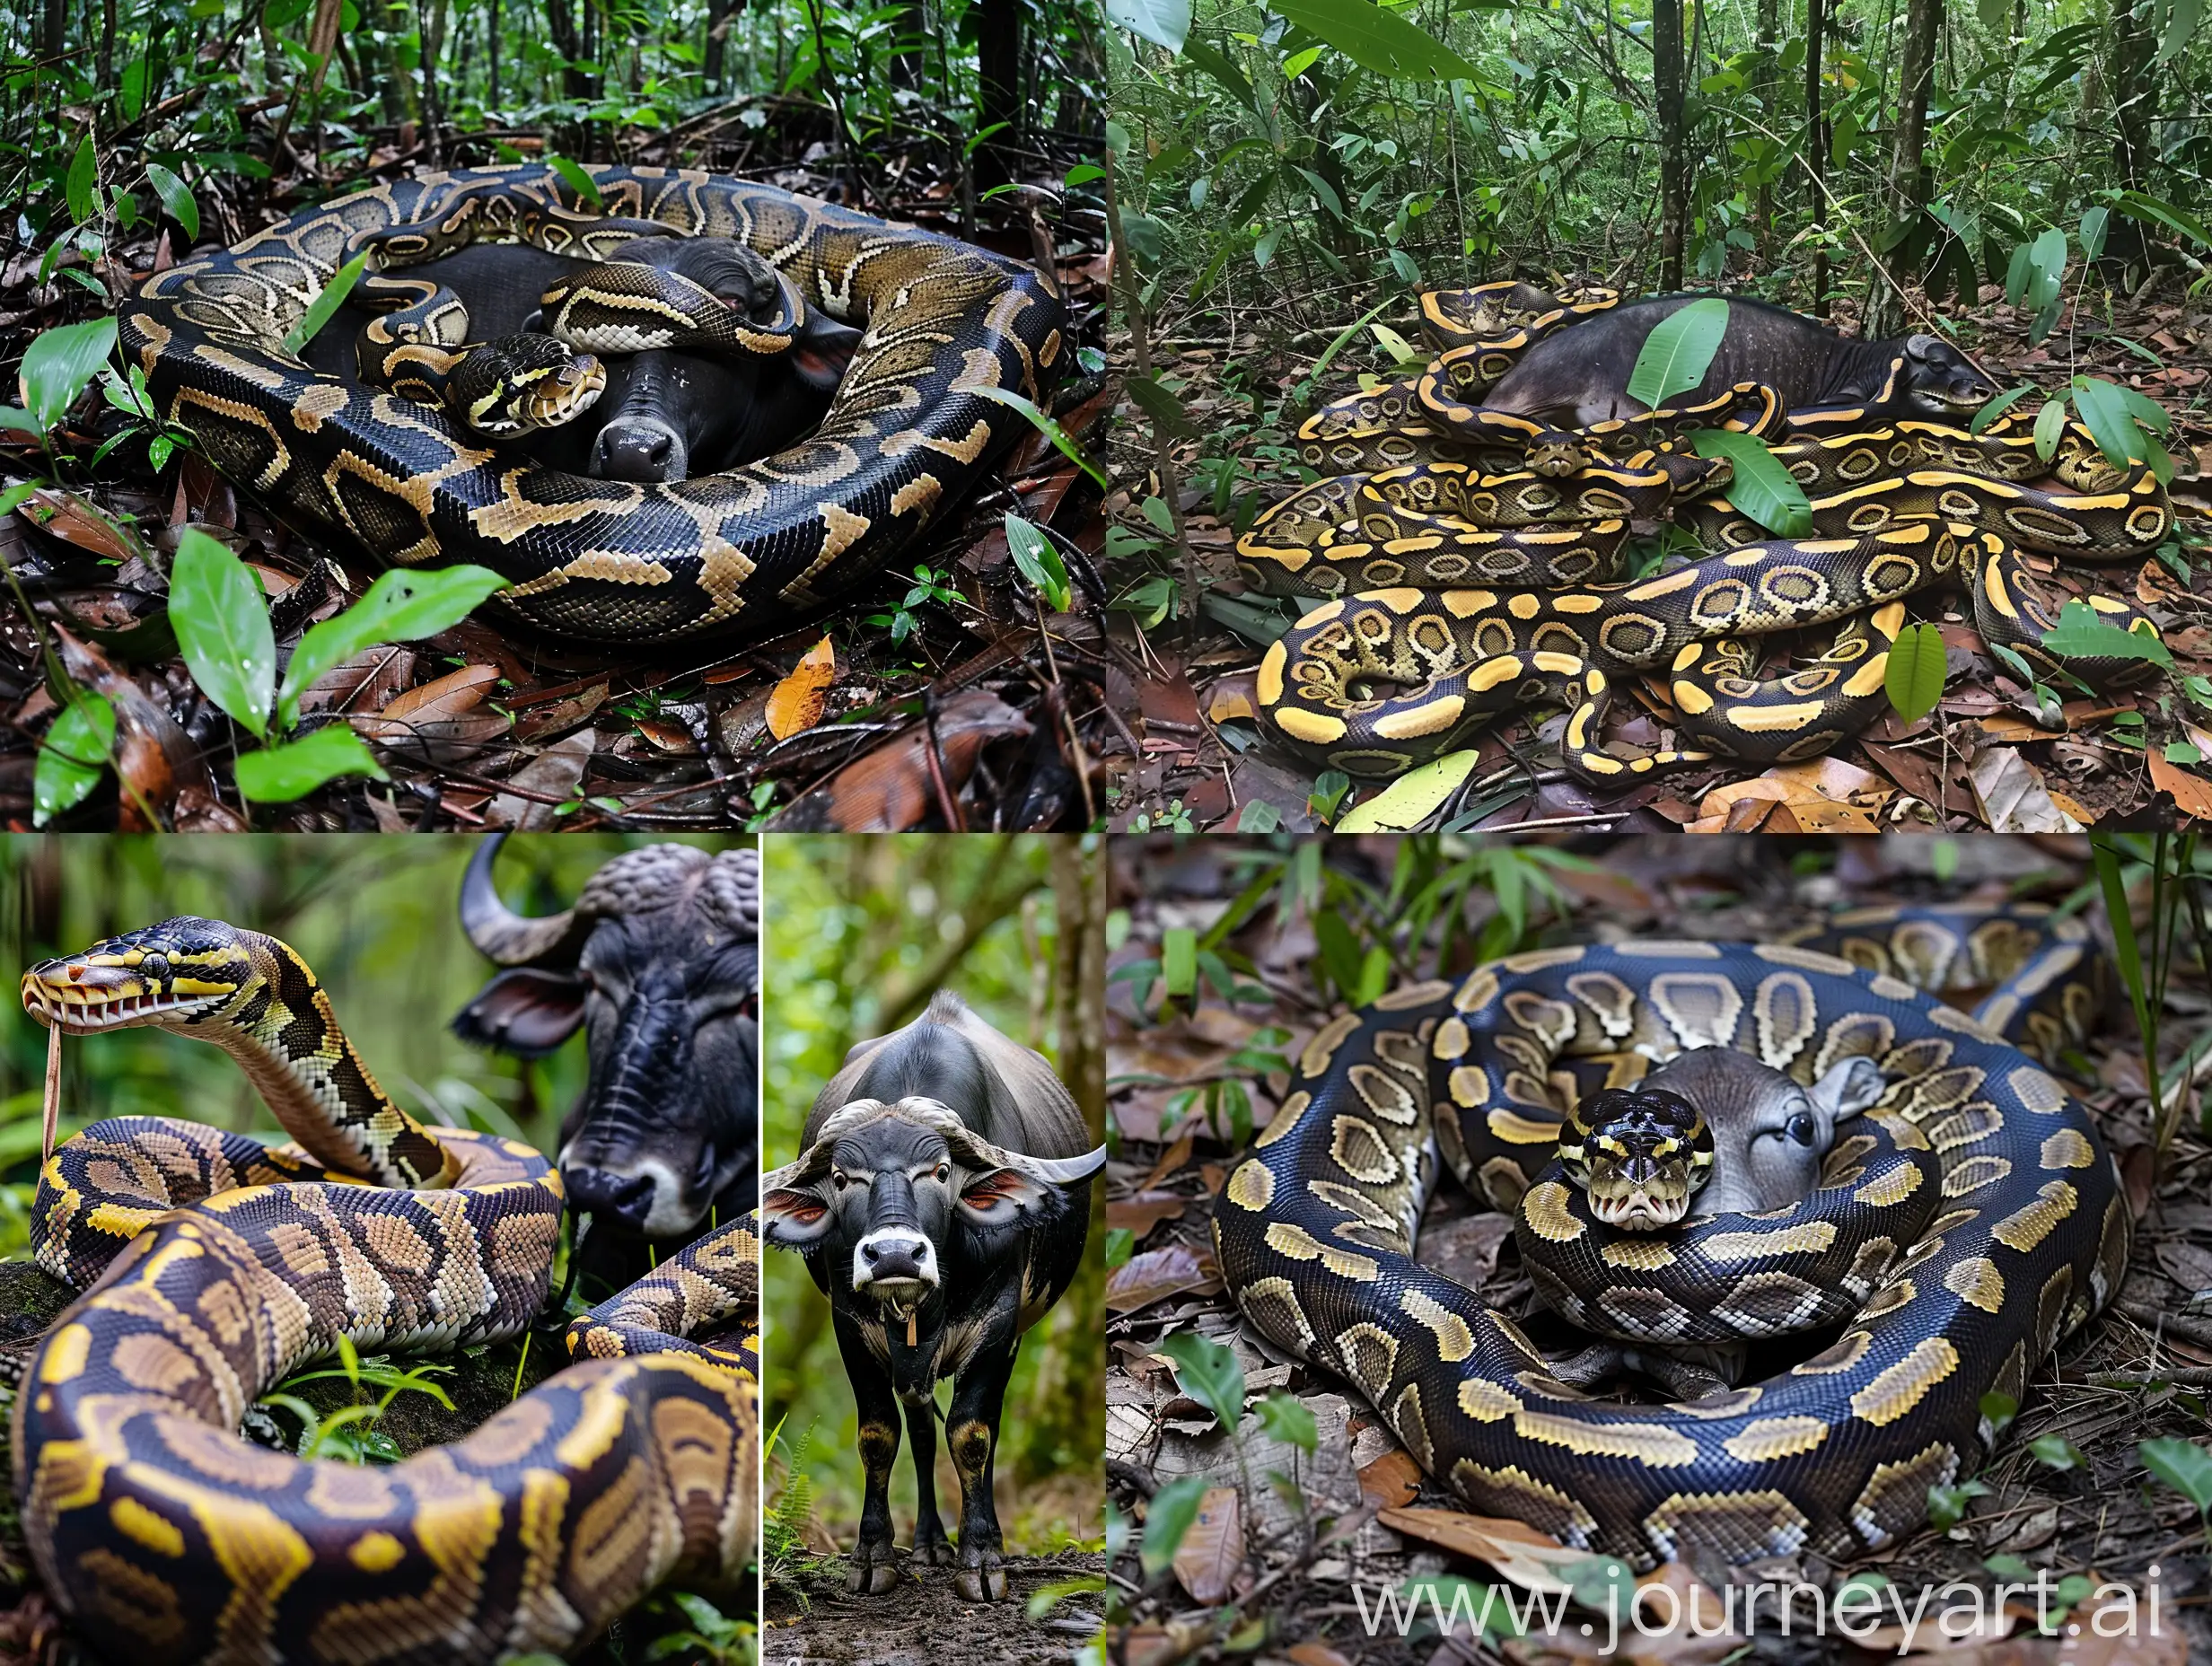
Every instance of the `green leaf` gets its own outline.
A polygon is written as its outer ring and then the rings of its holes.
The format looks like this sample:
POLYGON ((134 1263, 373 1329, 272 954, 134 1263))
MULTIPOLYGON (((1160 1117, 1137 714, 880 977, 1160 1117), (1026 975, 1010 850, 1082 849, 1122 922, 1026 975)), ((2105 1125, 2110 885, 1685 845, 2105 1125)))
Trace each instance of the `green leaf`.
POLYGON ((1064 189, 1071 189, 1105 177, 1105 170, 1095 163, 1083 162, 1070 168, 1063 177, 1064 189))
POLYGON ((2172 0, 2171 9, 2156 52, 2155 63, 2163 65, 2180 56, 2186 47, 2199 23, 2202 11, 2201 0, 2172 0))
POLYGON ((2129 190, 2110 195, 2109 201, 2132 217, 2163 224, 2203 247, 2212 247, 2212 232, 2197 217, 2176 206, 2138 191, 2129 190))
POLYGON ((2035 1439, 2029 1443, 2029 1451, 2039 1462, 2062 1472, 2085 1467, 2085 1460, 2079 1450, 2061 1435, 2049 1434, 2035 1439))
POLYGON ((1104 0, 1108 21, 1176 54, 1181 52, 1192 22, 1189 0, 1104 0))
POLYGON ((2033 441, 2039 457, 2047 463, 2053 458, 2059 439, 2063 433, 2067 417, 2066 406, 2063 398, 2048 400, 2038 415, 2033 429, 2033 441))
POLYGON ((241 753, 234 763, 238 790, 246 800, 267 802, 288 802, 341 776, 363 776, 389 780, 387 774, 353 729, 341 722, 326 725, 303 738, 265 750, 241 753))
POLYGON ((365 252, 346 262, 310 304, 301 318, 283 340, 284 350, 297 357, 343 303, 364 271, 367 257, 365 252))
POLYGON ((1409 81, 1474 81, 1480 78, 1476 67, 1428 32, 1395 13, 1384 11, 1366 0, 1269 0, 1269 8, 1288 22, 1309 31, 1362 66, 1387 77, 1409 81))
POLYGON ((1186 927, 1171 927, 1163 932, 1162 948, 1162 978, 1165 994, 1170 997, 1187 998, 1195 993, 1197 975, 1197 946, 1195 931, 1186 927))
POLYGON ((1654 326, 1641 347, 1626 392, 1647 409, 1656 409, 1675 394, 1697 386, 1703 379, 1725 333, 1729 320, 1729 304, 1724 298, 1707 297, 1687 304, 1654 326))
POLYGON ((1185 39, 1181 49, 1183 57, 1230 92, 1246 108, 1254 108, 1255 99, 1250 82, 1231 58, 1200 37, 1191 37, 1185 39))
POLYGON ((2036 390, 2031 384, 2022 384, 2006 391, 1978 408, 1970 425, 1970 433, 1978 435, 1983 434, 2014 404, 2036 390))
POLYGON ((1131 399, 1143 410, 1157 430, 1175 437, 1196 438, 1199 432, 1173 394, 1154 379, 1132 375, 1126 381, 1125 387, 1131 399))
POLYGON ((1005 531, 1009 551, 1019 571, 1042 596, 1048 608, 1057 613, 1066 611, 1073 597, 1064 561, 1050 538, 1031 522, 1010 512, 1005 515, 1005 531))
POLYGON ((1017 410, 1063 454, 1088 474, 1102 489, 1110 489, 1110 483, 1105 472, 1063 428, 1061 425, 1023 395, 1006 389, 977 385, 964 390, 1017 410))
POLYGON ((177 174, 159 163, 148 163, 146 170, 148 179, 167 213, 183 227, 189 240, 195 241, 198 238, 200 223, 196 199, 191 190, 177 174))
POLYGON ((2014 1397, 1994 1390, 1980 1397, 1978 1407, 1980 1416, 1991 1425, 1992 1434, 2000 1434, 2014 1420, 2019 1409, 2019 1400, 2014 1397))
POLYGON ((286 667, 276 708, 279 728, 289 729, 296 720, 298 699, 315 680, 335 666, 382 643, 420 640, 456 626, 489 595, 509 583, 486 567, 466 565, 439 570, 392 569, 382 574, 358 601, 341 613, 310 628, 302 638, 286 667))
POLYGON ((1693 430, 1690 437, 1700 457, 1726 457, 1733 465, 1733 477, 1726 492, 1728 501, 1777 537, 1795 539, 1809 535, 1813 527, 1810 504, 1801 486, 1777 460, 1764 440, 1757 436, 1722 429, 1693 430))
POLYGON ((1241 1424, 1245 1387, 1243 1369, 1233 1349, 1195 1332, 1181 1332, 1163 1338, 1153 1350, 1174 1363, 1179 1381, 1185 1391, 1212 1412, 1224 1429, 1233 1434, 1241 1424))
POLYGON ((2066 602, 2058 623, 2042 636, 2043 647, 2061 660, 2079 658, 2114 658, 2148 661, 2170 670, 2174 662, 2170 650, 2157 638, 2107 623, 2087 601, 2075 600, 2066 602))
POLYGON ((1978 1481, 1970 1480, 1953 1486, 1936 1486, 1928 1487, 1927 1497, 1930 1523, 1938 1533, 1946 1532, 1963 1520, 1971 1498, 1986 1495, 1989 1490, 1986 1485, 1978 1481))
POLYGON ((1395 780, 1374 796, 1352 807, 1334 826, 1333 830, 1346 833, 1408 831, 1435 812, 1465 781, 1479 758, 1477 750, 1458 750, 1417 767, 1395 780))
POLYGON ((261 583, 236 554, 199 529, 189 526, 182 533, 171 574, 170 621, 193 680, 211 700, 256 736, 265 736, 275 686, 275 646, 261 583))
POLYGON ((2067 246, 2065 232, 2057 227, 2050 227, 2038 235, 2032 247, 2030 259, 2034 273, 2026 293, 2026 302, 2031 308, 2041 309, 2057 302, 2067 260, 2067 246))
POLYGON ((1310 1455, 1316 1451, 1318 1437, 1317 1424, 1313 1414, 1299 1399, 1282 1390, 1272 1391, 1255 1408, 1261 1427, 1271 1437, 1297 1448, 1310 1455))
POLYGON ((33 776, 33 826, 38 827, 83 801, 98 782, 112 753, 117 721, 110 701, 94 690, 80 689, 53 721, 40 746, 33 776))
POLYGON ((2097 204, 2084 211, 2080 223, 2078 238, 2085 261, 2094 262, 2100 257, 2105 241, 2110 218, 2110 208, 2097 204))
POLYGON ((1932 711, 1940 701, 1945 682, 1947 651, 1938 627, 1923 620, 1904 627, 1890 651, 1883 686, 1893 709, 1908 722, 1916 722, 1932 711))
POLYGON ((117 338, 117 321, 111 317, 45 330, 29 346, 19 370, 30 413, 45 431, 55 427, 113 352, 117 338))
POLYGON ((603 199, 593 176, 574 160, 557 154, 547 154, 543 159, 579 197, 596 209, 603 209, 603 199))
POLYGON ((2074 380, 2073 405, 2102 453, 2115 467, 2125 469, 2141 458, 2142 450, 2132 416, 2119 387, 2099 379, 2077 375, 2074 380))
POLYGON ((97 156, 92 135, 88 130, 73 157, 66 180, 66 197, 73 223, 82 224, 93 217, 98 206, 97 156))
POLYGON ((2151 1474, 2186 1496, 2202 1513, 2212 1514, 2212 1451, 2201 1444, 2179 1438, 2165 1437, 2145 1441, 2137 1445, 2138 1457, 2151 1474))
POLYGON ((1146 1577, 1155 1577, 1169 1569, 1185 1536, 1195 1521, 1209 1482, 1203 1475, 1179 1477, 1158 1488, 1148 1503, 1144 1539, 1140 1553, 1140 1565, 1146 1577))

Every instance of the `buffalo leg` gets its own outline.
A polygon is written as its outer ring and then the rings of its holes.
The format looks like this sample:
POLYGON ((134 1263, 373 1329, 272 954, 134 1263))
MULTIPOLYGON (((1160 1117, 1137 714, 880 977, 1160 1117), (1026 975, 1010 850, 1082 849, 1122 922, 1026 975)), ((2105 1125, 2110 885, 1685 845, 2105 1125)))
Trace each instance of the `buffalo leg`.
POLYGON ((1000 1600, 1006 1593, 1006 1582, 1002 1565, 1003 1539, 995 1507, 994 1486, 995 1459, 1005 1394, 1014 1361, 1018 1338, 1010 1337, 1003 1347, 984 1353, 958 1381, 948 1417, 947 1441, 963 1491, 956 1589, 966 1600, 1000 1600))
POLYGON ((888 1591, 898 1583, 893 1530, 888 1495, 890 1480, 900 1443, 898 1401, 888 1373, 862 1340, 856 1327, 841 1314, 835 1316, 835 1330, 856 1404, 859 1448, 864 1469, 864 1505, 847 1589, 858 1594, 888 1591))
POLYGON ((917 1513, 913 1548, 917 1561, 932 1565, 950 1565, 953 1560, 952 1543, 944 1527, 937 1505, 935 1487, 935 1465, 937 1448, 935 1403, 933 1399, 909 1399, 906 1405, 907 1427, 917 1484, 917 1513))

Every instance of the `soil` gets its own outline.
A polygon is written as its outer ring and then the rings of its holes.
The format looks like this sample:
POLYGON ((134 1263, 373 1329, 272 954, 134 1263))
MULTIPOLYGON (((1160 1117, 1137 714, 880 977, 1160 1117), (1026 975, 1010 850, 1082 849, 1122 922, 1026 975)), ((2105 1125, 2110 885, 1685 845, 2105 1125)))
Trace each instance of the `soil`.
POLYGON ((1060 1602, 1041 1620, 1028 1617, 1029 1597, 1045 1586, 1105 1573, 1105 1557, 1096 1553, 1070 1552, 1044 1557, 1010 1557, 1005 1564, 1009 1591, 1005 1601, 976 1604, 958 1596, 950 1568, 906 1569, 900 1586, 879 1596, 856 1596, 845 1591, 848 1560, 839 1556, 808 1564, 795 1574, 795 1585, 782 1579, 770 1587, 761 1642, 761 1659, 803 1666, 847 1662, 855 1666, 936 1666, 956 1657, 968 1666, 1020 1666, 1067 1660, 1098 1630, 1097 1595, 1087 1592, 1060 1602))

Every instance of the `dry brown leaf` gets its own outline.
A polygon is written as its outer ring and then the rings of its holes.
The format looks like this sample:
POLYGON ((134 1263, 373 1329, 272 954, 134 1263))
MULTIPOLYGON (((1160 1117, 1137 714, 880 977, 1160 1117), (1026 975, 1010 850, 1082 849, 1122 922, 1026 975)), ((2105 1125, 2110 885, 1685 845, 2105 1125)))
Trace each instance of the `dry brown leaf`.
POLYGON ((1219 1603, 1230 1594, 1243 1561, 1244 1547, 1239 1494, 1233 1486, 1209 1487, 1202 1496, 1197 1514, 1177 1548, 1172 1565, 1175 1575, 1194 1600, 1209 1606, 1219 1603))
POLYGON ((1216 723, 1233 719, 1256 719, 1256 672, 1243 672, 1226 675, 1216 680, 1208 689, 1207 716, 1210 722, 1216 723))
POLYGON ((1143 1182, 1146 1188, 1156 1187, 1180 1169, 1189 1161, 1192 1153, 1197 1130, 1196 1127, 1186 1127, 1185 1130, 1168 1146, 1143 1182))
POLYGON ((1109 1274, 1106 1295, 1107 1308, 1117 1312, 1135 1311, 1170 1295, 1181 1293, 1216 1293, 1224 1287, 1212 1255, 1185 1244, 1172 1244, 1155 1250, 1142 1252, 1109 1274))
POLYGON ((426 758, 434 764, 452 764, 470 757, 505 732, 513 721, 507 714, 483 709, 500 676, 497 666, 473 663, 397 696, 373 716, 355 716, 354 726, 366 738, 393 750, 426 758))
POLYGON ((390 644, 369 649, 338 663, 316 679, 303 693, 298 706, 303 713, 358 709, 375 712, 406 687, 417 666, 414 652, 402 644, 390 644))
POLYGON ((1560 1576, 1562 1570, 1591 1560, 1590 1552, 1567 1548, 1555 1539, 1516 1519, 1487 1517, 1434 1507, 1394 1507, 1380 1510, 1377 1519, 1382 1525, 1489 1565, 1506 1578, 1527 1589, 1560 1593, 1572 1590, 1572 1583, 1560 1576))
POLYGON ((1839 759, 1828 758, 1774 769, 1760 776, 1714 788, 1700 803, 1698 817, 1685 829, 1692 832, 1748 831, 1762 826, 1770 831, 1874 833, 1879 829, 1870 812, 1893 795, 1895 788, 1885 779, 1839 759), (1787 809, 1786 826, 1776 823, 1778 810, 1760 808, 1765 802, 1787 809), (1864 804, 1839 802, 1838 794, 1864 799, 1864 804))
POLYGON ((1970 779, 1989 829, 2001 833, 2079 833, 2086 824, 2058 806, 2040 773, 2014 749, 1994 745, 1974 759, 1969 768, 1970 779))
MULTIPOLYGON (((843 767, 827 786, 812 790, 779 813, 771 825, 777 831, 896 832, 916 828, 938 806, 939 799, 927 759, 928 731, 917 723, 843 767)), ((949 699, 938 712, 935 729, 947 790, 957 796, 968 781, 982 748, 997 740, 1029 736, 1032 727, 1029 718, 987 689, 970 688, 949 699)))
POLYGON ((1411 1455, 1400 1448, 1395 1448, 1358 1469, 1362 1495, 1386 1508, 1400 1508, 1410 1503, 1418 1492, 1422 1472, 1411 1455))
MULTIPOLYGON (((2160 789, 2171 794, 2181 813, 2195 820, 2212 820, 2212 782, 2165 759, 2162 749, 2155 746, 2147 750, 2146 759, 2153 782, 2160 789)), ((2212 758, 2212 749, 2200 748, 2208 758, 2212 758)))
POLYGON ((1351 1666, 1346 1657, 1323 1644, 1314 1641, 1307 1641, 1294 1645, 1286 1652, 1286 1658, 1296 1666, 1351 1666))
POLYGON ((106 518, 78 496, 56 488, 40 487, 16 511, 43 530, 75 547, 117 561, 127 560, 136 552, 119 538, 106 518))
POLYGON ((1145 1189, 1133 1197, 1108 1201, 1106 1217, 1108 1228, 1129 1230, 1139 1242, 1162 1221, 1181 1218, 1187 1207, 1187 1200, 1170 1192, 1145 1189))
POLYGON ((779 741, 813 726, 822 716, 829 690, 835 682, 838 671, 832 642, 826 635, 773 689, 767 703, 766 720, 771 736, 779 741))
POLYGON ((547 797, 563 801, 577 792, 596 747, 597 732, 587 728, 557 741, 509 778, 509 786, 526 790, 534 796, 525 798, 519 793, 504 793, 494 799, 486 814, 486 826, 512 828, 525 831, 547 831, 559 827, 558 804, 543 802, 547 797))

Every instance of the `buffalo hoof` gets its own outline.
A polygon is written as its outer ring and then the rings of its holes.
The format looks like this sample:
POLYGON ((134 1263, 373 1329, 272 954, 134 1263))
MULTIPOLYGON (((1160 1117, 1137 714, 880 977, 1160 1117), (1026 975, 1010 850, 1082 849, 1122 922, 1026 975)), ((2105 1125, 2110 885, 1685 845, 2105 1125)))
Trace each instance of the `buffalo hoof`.
POLYGON ((926 1543, 917 1543, 914 1551, 915 1559, 929 1565, 946 1566, 953 1565, 957 1559, 957 1551, 949 1540, 942 1538, 926 1543))
POLYGON ((856 1560, 847 1582, 847 1591, 854 1594, 881 1594, 891 1591, 899 1583, 898 1569, 890 1559, 873 1565, 856 1560))
POLYGON ((1007 1581, 1002 1567, 963 1568, 955 1578, 955 1590, 963 1600, 980 1602, 1002 1600, 1007 1593, 1007 1581))

